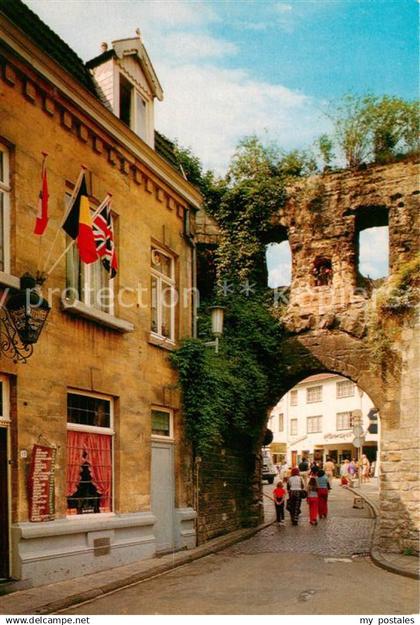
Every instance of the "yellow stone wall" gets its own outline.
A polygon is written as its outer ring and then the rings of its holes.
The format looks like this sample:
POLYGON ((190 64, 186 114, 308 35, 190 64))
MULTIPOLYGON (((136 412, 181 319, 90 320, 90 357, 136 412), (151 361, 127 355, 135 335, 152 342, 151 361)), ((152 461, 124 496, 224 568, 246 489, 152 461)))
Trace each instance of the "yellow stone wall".
MULTIPOLYGON (((191 248, 183 235, 183 212, 188 203, 143 164, 125 152, 123 147, 47 83, 37 82, 36 75, 13 59, 0 80, 0 140, 9 144, 12 157, 11 247, 12 257, 11 273, 16 276, 41 269, 58 230, 50 265, 65 248, 65 234, 58 229, 63 216, 65 193, 76 180, 82 163, 86 166, 92 196, 100 202, 108 191, 112 192, 118 244, 119 270, 116 280, 116 290, 126 287, 150 286, 150 249, 152 241, 166 245, 176 256, 177 285, 180 292, 192 285, 191 248), (43 240, 33 235, 40 181, 41 151, 48 152, 48 173, 50 222, 43 240), (108 153, 106 141, 115 147, 115 152, 108 153)), ((26 449, 29 453, 34 443, 48 441, 57 447, 56 498, 57 519, 65 515, 66 435, 66 397, 68 389, 103 393, 115 398, 115 512, 145 511, 150 509, 151 404, 175 409, 176 506, 190 506, 188 447, 183 444, 178 390, 174 389, 176 377, 168 361, 169 351, 149 343, 150 317, 150 292, 147 288, 144 308, 137 307, 135 294, 124 298, 134 304, 130 309, 116 306, 115 315, 132 323, 135 328, 132 333, 121 334, 90 321, 69 315, 61 310, 60 294, 66 283, 64 257, 44 286, 43 293, 53 290, 52 309, 45 329, 28 363, 17 365, 0 355, 0 371, 11 376, 17 404, 12 407, 12 443, 13 523, 28 519, 26 488, 27 460, 21 458, 19 451, 26 449)), ((177 339, 191 334, 191 298, 187 306, 177 308, 176 331, 177 339)))

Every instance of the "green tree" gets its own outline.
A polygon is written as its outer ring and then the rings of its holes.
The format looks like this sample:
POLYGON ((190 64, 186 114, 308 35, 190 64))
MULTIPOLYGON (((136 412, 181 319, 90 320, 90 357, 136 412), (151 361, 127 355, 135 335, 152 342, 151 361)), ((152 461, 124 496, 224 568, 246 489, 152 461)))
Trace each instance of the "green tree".
POLYGON ((233 157, 226 176, 226 187, 218 205, 214 205, 212 213, 219 225, 220 231, 219 246, 217 252, 217 265, 219 284, 226 280, 232 283, 242 283, 247 280, 264 285, 265 259, 265 248, 261 242, 264 234, 269 228, 271 215, 282 206, 284 199, 284 185, 283 178, 279 171, 280 152, 276 146, 265 146, 253 135, 241 141, 233 157))
POLYGON ((392 162, 400 154, 412 153, 418 151, 419 112, 417 102, 407 102, 395 97, 385 96, 381 98, 371 98, 366 105, 366 116, 371 129, 372 137, 373 161, 380 163, 392 162))
POLYGON ((295 149, 288 152, 284 151, 281 154, 281 158, 278 164, 278 173, 285 179, 310 176, 317 173, 318 169, 315 157, 310 150, 299 150, 295 149))
POLYGON ((386 96, 379 97, 371 95, 359 96, 348 94, 327 113, 334 123, 334 137, 335 143, 342 153, 347 166, 356 167, 365 162, 372 162, 383 163, 390 162, 403 155, 419 152, 419 106, 417 101, 409 102, 396 97, 386 96))
POLYGON ((217 177, 212 170, 204 171, 200 159, 194 154, 190 148, 183 147, 175 140, 174 145, 175 154, 182 172, 188 181, 197 188, 202 193, 204 201, 204 207, 208 212, 212 212, 214 206, 217 206, 225 189, 225 183, 224 179, 217 177))
POLYGON ((331 138, 328 134, 322 134, 318 139, 316 143, 320 154, 323 160, 324 166, 325 168, 329 168, 331 166, 334 156, 333 150, 334 146, 333 140, 331 138))
POLYGON ((347 94, 338 105, 335 105, 335 109, 331 116, 333 117, 335 142, 341 150, 345 159, 346 165, 350 167, 356 167, 368 158, 371 150, 371 139, 369 135, 369 125, 366 116, 366 97, 361 98, 350 94, 347 94))
MULTIPOLYGON (((278 348, 282 335, 281 326, 271 313, 270 304, 267 299, 267 284, 265 262, 265 237, 271 225, 272 214, 283 205, 285 198, 285 186, 291 175, 301 175, 310 164, 296 153, 290 157, 274 145, 265 146, 255 137, 249 137, 239 144, 224 180, 218 183, 219 201, 215 203, 206 196, 206 207, 219 224, 220 233, 216 259, 219 287, 226 281, 236 290, 231 296, 223 296, 225 311, 225 328, 218 355, 195 339, 186 340, 170 357, 178 371, 183 398, 183 409, 188 435, 197 453, 203 453, 233 436, 238 437, 247 445, 256 445, 265 423, 268 410, 278 398, 282 369, 278 348), (249 297, 242 289, 247 280, 253 287, 249 297)), ((204 339, 210 338, 209 302, 201 301, 199 318, 199 336, 204 339)), ((213 297, 223 297, 221 290, 213 297)))

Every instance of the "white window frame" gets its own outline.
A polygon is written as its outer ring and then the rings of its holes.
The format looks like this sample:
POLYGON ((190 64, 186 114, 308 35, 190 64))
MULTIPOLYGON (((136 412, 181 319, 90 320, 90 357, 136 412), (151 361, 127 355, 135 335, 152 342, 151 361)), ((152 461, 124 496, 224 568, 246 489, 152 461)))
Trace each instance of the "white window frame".
POLYGON ((118 111, 117 115, 121 115, 120 90, 120 85, 121 75, 125 81, 131 85, 130 104, 130 129, 134 132, 145 142, 150 145, 151 141, 150 132, 150 111, 151 103, 149 99, 137 88, 135 84, 126 73, 119 71, 118 74, 118 111), (137 126, 137 107, 138 109, 137 96, 145 103, 145 113, 144 136, 141 135, 137 126))
POLYGON ((284 413, 279 413, 278 416, 278 430, 279 432, 283 432, 284 430, 284 413))
POLYGON ((290 435, 293 436, 297 436, 298 434, 298 420, 297 418, 294 418, 290 419, 290 435))
POLYGON ((0 425, 6 426, 10 424, 10 382, 8 376, 0 374, 0 381, 2 384, 2 398, 3 412, 0 416, 0 425))
MULTIPOLYGON (((108 512, 99 512, 101 518, 108 516, 115 516, 115 444, 114 413, 114 398, 108 395, 69 388, 67 389, 66 398, 70 394, 96 398, 108 401, 110 404, 110 427, 104 427, 92 426, 67 422, 67 430, 80 431, 98 434, 111 435, 111 453, 112 473, 111 478, 112 482, 111 493, 112 511, 108 512)), ((76 519, 94 516, 98 516, 98 513, 93 513, 89 514, 85 514, 65 515, 70 519, 76 519)), ((67 455, 67 446, 66 453, 67 455)))
POLYGON ((10 381, 8 376, 4 375, 0 375, 0 381, 2 384, 2 400, 3 410, 0 416, 0 428, 4 428, 6 431, 7 443, 7 455, 8 461, 7 474, 6 478, 7 482, 8 499, 7 504, 8 531, 9 551, 9 573, 11 572, 12 560, 10 550, 12 543, 12 494, 11 457, 11 434, 10 403, 10 381))
MULTIPOLYGON (((70 284, 70 280, 74 277, 69 275, 70 270, 69 265, 69 255, 77 253, 78 257, 77 245, 75 243, 67 252, 66 264, 66 271, 67 287, 72 293, 77 291, 77 300, 92 309, 97 310, 105 314, 115 315, 115 278, 111 279, 108 273, 108 284, 106 288, 110 290, 109 305, 107 311, 89 302, 87 297, 91 292, 91 286, 93 281, 92 268, 100 263, 100 271, 107 271, 102 267, 101 258, 93 263, 86 264, 79 260, 79 271, 81 275, 80 280, 83 284, 80 293, 79 288, 79 276, 77 276, 77 285, 70 284)), ((67 207, 70 200, 70 194, 66 193, 65 201, 67 207)), ((96 206, 90 206, 92 216, 96 210, 96 206)), ((113 244, 116 245, 115 239, 113 244)), ((70 242, 69 236, 68 241, 70 242)))
POLYGON ((350 411, 343 411, 341 412, 337 412, 336 415, 336 430, 339 431, 350 430, 352 427, 352 412, 350 411), (339 425, 339 421, 345 418, 344 417, 344 416, 348 417, 348 421, 349 425, 344 427, 341 425, 339 425))
POLYGON ((0 151, 3 156, 4 176, 4 180, 0 180, 0 188, 3 198, 3 231, 1 235, 3 239, 3 267, 2 271, 5 273, 10 274, 10 215, 11 197, 10 166, 10 151, 4 144, 0 143, 0 151))
MULTIPOLYGON (((151 276, 157 281, 156 294, 157 326, 159 331, 150 330, 150 336, 160 341, 164 341, 175 345, 175 314, 176 304, 175 300, 176 292, 175 267, 175 256, 169 252, 164 250, 157 245, 151 244, 150 264, 151 268, 151 276), (169 287, 171 290, 171 297, 170 318, 171 328, 168 338, 161 333, 163 321, 162 284, 165 284, 165 291, 169 287), (171 265, 170 277, 154 269, 151 258, 154 250, 170 259, 171 265)), ((152 302, 153 294, 151 291, 151 304, 150 313, 152 313, 152 302)), ((152 323, 149 324, 151 328, 152 323)), ((152 318, 149 320, 152 322, 152 318)))
POLYGON ((156 405, 152 405, 150 413, 151 423, 152 427, 152 412, 155 411, 168 413, 169 417, 169 436, 154 434, 152 430, 151 438, 154 440, 165 441, 170 442, 174 440, 174 413, 173 409, 166 407, 156 405))
POLYGON ((342 398, 351 397, 355 395, 355 386, 353 382, 349 380, 343 380, 336 383, 336 399, 342 398))
POLYGON ((291 390, 290 393, 290 405, 293 406, 297 406, 298 404, 298 391, 296 390, 291 390))
POLYGON ((322 433, 322 415, 312 415, 307 417, 307 434, 322 433), (310 429, 309 427, 309 423, 313 423, 316 418, 317 428, 319 429, 310 429))
POLYGON ((317 386, 312 386, 307 388, 306 391, 307 391, 306 396, 306 403, 318 403, 322 402, 322 389, 323 389, 322 385, 315 385, 317 386), (310 394, 314 389, 320 389, 319 394, 319 396, 317 392, 317 395, 316 399, 311 399, 309 398, 310 394))

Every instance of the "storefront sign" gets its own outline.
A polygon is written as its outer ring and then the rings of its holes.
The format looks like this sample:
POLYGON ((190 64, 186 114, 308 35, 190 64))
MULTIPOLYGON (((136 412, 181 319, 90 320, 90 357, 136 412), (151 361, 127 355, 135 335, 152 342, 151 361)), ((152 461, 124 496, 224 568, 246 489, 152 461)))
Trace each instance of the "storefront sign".
POLYGON ((28 480, 29 518, 30 522, 38 522, 54 520, 55 516, 55 497, 54 478, 56 454, 56 448, 43 446, 37 444, 33 447, 28 480))
POLYGON ((353 436, 353 434, 351 431, 349 432, 335 433, 331 433, 325 434, 324 439, 336 439, 334 438, 343 439, 347 439, 353 436))

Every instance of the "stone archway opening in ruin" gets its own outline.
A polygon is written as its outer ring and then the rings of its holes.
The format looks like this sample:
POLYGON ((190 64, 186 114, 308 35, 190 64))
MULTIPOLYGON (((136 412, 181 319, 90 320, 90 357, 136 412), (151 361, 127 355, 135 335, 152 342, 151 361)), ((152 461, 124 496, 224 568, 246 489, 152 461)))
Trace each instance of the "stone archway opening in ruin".
POLYGON ((291 249, 288 240, 284 240, 284 241, 277 243, 276 242, 270 243, 266 246, 266 260, 268 279, 268 287, 273 289, 289 287, 291 283, 292 261, 291 249))
POLYGON ((273 440, 269 447, 273 463, 280 467, 285 461, 289 467, 296 466, 304 458, 324 464, 329 457, 336 463, 336 477, 340 477, 340 466, 345 459, 359 460, 364 453, 370 463, 371 473, 370 477, 377 477, 379 469, 379 454, 380 442, 379 413, 371 397, 352 380, 336 373, 326 371, 303 377, 291 385, 270 413, 267 426, 273 432, 273 440), (354 427, 358 427, 359 434, 355 436, 354 427))
POLYGON ((355 232, 356 239, 355 243, 357 268, 360 287, 365 280, 372 281, 386 278, 389 274, 389 225, 388 208, 385 206, 363 206, 356 209, 355 232))

